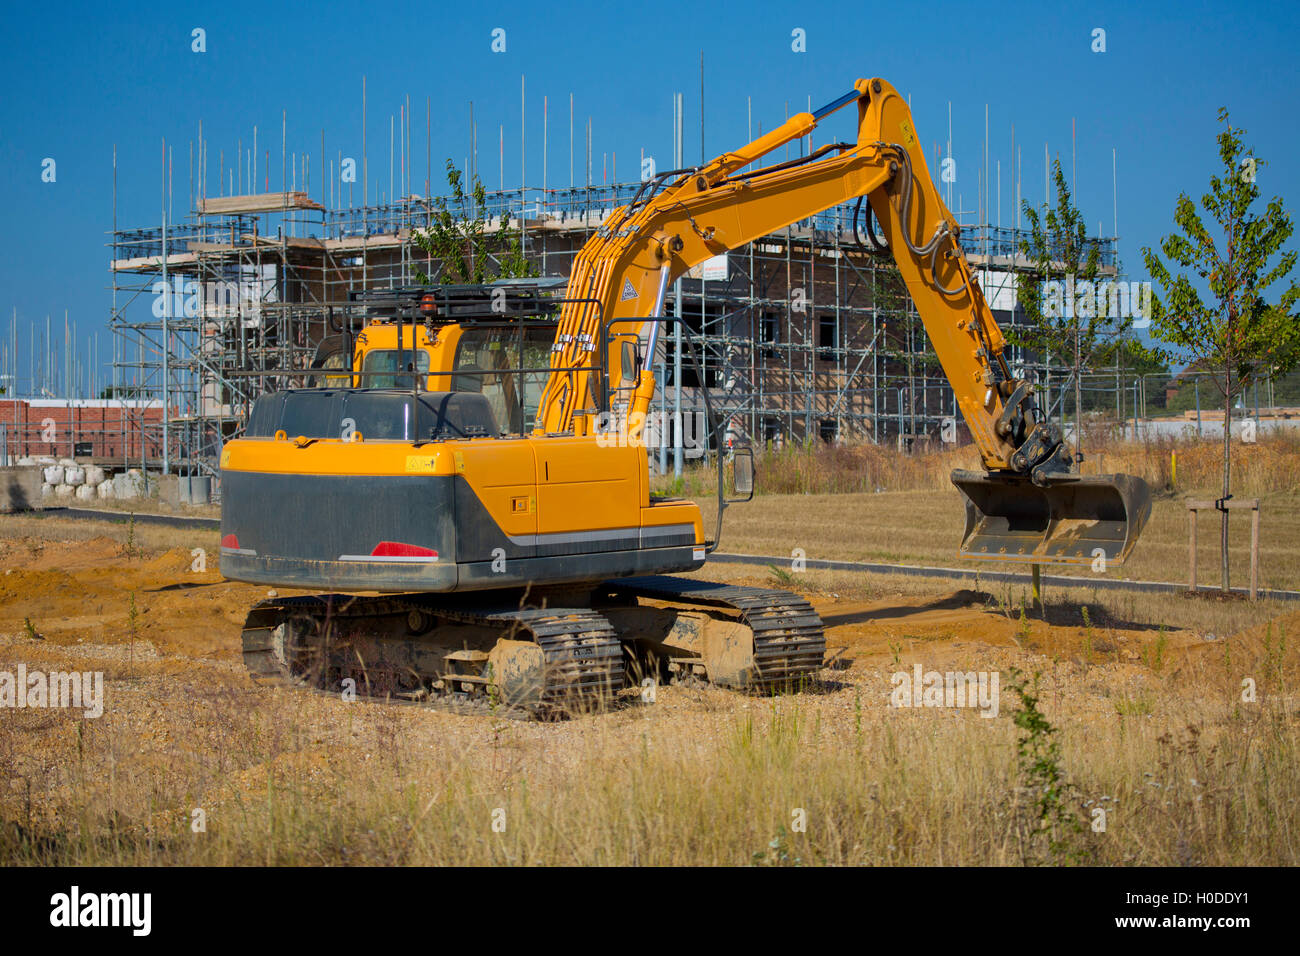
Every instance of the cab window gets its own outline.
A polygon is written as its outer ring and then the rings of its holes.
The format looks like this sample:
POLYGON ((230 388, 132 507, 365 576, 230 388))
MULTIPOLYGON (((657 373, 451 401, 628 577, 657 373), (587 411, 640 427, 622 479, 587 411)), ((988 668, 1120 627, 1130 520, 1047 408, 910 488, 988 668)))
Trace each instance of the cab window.
POLYGON ((479 392, 487 398, 497 420, 508 433, 522 434, 533 428, 548 372, 542 371, 504 375, 509 369, 548 369, 555 330, 550 327, 464 329, 457 345, 452 380, 453 391, 479 392))
MULTIPOLYGON (((371 350, 366 352, 363 361, 362 371, 368 373, 381 373, 364 375, 360 386, 366 388, 413 388, 415 384, 410 374, 396 374, 399 370, 399 355, 402 369, 412 363, 412 350, 408 348, 403 350, 371 350)), ((414 352, 414 361, 417 372, 427 373, 429 369, 429 353, 421 349, 414 352)))

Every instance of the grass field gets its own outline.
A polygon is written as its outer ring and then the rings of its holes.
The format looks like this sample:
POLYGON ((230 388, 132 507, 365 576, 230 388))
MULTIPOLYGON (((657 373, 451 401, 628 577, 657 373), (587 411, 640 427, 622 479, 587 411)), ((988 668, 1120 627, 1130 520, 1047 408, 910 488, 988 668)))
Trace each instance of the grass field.
MULTIPOLYGON (((910 453, 901 453, 889 444, 832 446, 818 442, 807 446, 793 443, 778 449, 758 449, 758 494, 867 493, 886 491, 936 491, 949 489, 952 469, 980 469, 980 459, 974 446, 921 445, 910 453)), ((1103 435, 1085 437, 1085 458, 1079 467, 1082 474, 1125 473, 1143 478, 1155 492, 1176 495, 1218 496, 1222 486, 1223 453, 1221 443, 1186 439, 1165 439, 1137 442, 1117 442, 1103 435)), ((1268 434, 1253 444, 1234 441, 1230 447, 1233 493, 1242 497, 1278 492, 1300 493, 1300 436, 1291 430, 1268 434)), ((651 485, 658 491, 700 497, 714 494, 716 469, 692 464, 680 479, 657 475, 651 485)))
MULTIPOLYGON (((222 580, 214 568, 192 572, 191 548, 215 549, 216 533, 62 519, 0 516, 0 668, 96 669, 106 676, 105 713, 95 720, 67 710, 0 710, 0 859, 6 863, 251 864, 441 863, 612 864, 1294 864, 1300 860, 1300 774, 1296 774, 1299 610, 1275 605, 1095 594, 1085 587, 1049 592, 1045 617, 1026 613, 1014 589, 982 592, 892 576, 808 571, 787 584, 810 598, 823 616, 835 665, 801 693, 759 698, 703 686, 664 686, 652 704, 626 694, 606 712, 538 724, 257 687, 248 682, 238 658, 239 621, 266 590, 222 580), (996 718, 971 709, 891 707, 894 674, 923 670, 998 673, 1002 680, 996 718)), ((877 523, 895 537, 910 523, 898 497, 856 496, 878 505, 845 509, 814 495, 804 502, 817 530, 848 548, 877 523)), ((769 551, 785 538, 765 527, 791 509, 773 495, 749 507, 731 542, 769 551)), ((773 574, 762 569, 709 564, 704 576, 772 586, 773 574)), ((954 533, 935 517, 931 533, 954 533)))
MULTIPOLYGON (((957 559, 957 549, 965 519, 961 495, 950 487, 946 490, 845 494, 759 495, 751 502, 728 508, 721 541, 723 551, 786 557, 787 563, 794 549, 801 549, 807 558, 1028 571, 1025 567, 1002 562, 964 561, 957 559)), ((1189 575, 1189 516, 1182 499, 1166 495, 1155 500, 1150 521, 1129 561, 1097 576, 1186 583, 1189 575)), ((1261 497, 1260 586, 1270 588, 1300 590, 1300 494, 1277 492, 1261 497)), ((1198 539, 1199 585, 1217 587, 1219 583, 1219 515, 1201 512, 1198 539)), ((1233 513, 1230 528, 1231 581, 1235 587, 1249 584, 1250 518, 1244 513, 1233 513)), ((709 497, 697 500, 706 515, 706 529, 712 534, 715 502, 709 497)), ((1093 577, 1089 568, 1052 568, 1051 573, 1093 577)))
MULTIPOLYGON (((950 483, 952 469, 980 467, 972 446, 904 455, 880 446, 829 447, 820 445, 764 451, 759 455, 757 493, 753 502, 728 509, 722 551, 788 557, 799 548, 807 558, 1024 570, 1024 566, 957 560, 957 550, 964 523, 963 499, 950 483)), ((1100 440, 1089 444, 1083 473, 1129 473, 1146 479, 1154 494, 1152 517, 1128 563, 1106 570, 1104 577, 1186 583, 1189 578, 1189 515, 1183 501, 1188 497, 1219 498, 1223 450, 1213 442, 1114 443, 1100 440)), ((1234 496, 1261 498, 1260 587, 1300 590, 1300 438, 1283 432, 1255 445, 1232 445, 1234 496)), ((678 480, 666 475, 652 478, 653 490, 695 498, 706 514, 706 529, 712 534, 717 472, 707 467, 691 467, 678 480)), ((1198 526, 1198 584, 1217 588, 1220 581, 1219 514, 1202 511, 1198 526)), ((1229 550, 1232 586, 1249 585, 1250 513, 1237 511, 1231 516, 1229 550)), ((1052 569, 1052 573, 1092 576, 1088 568, 1052 569)))
MULTIPOLYGON (((245 611, 268 591, 220 578, 215 531, 35 515, 0 517, 0 670, 94 670, 105 675, 105 714, 93 720, 59 709, 0 710, 0 862, 7 864, 905 864, 1294 865, 1300 862, 1300 774, 1297 762, 1300 607, 1283 602, 1101 591, 1082 570, 1078 587, 1048 587, 1043 613, 1033 613, 1025 587, 792 568, 795 548, 808 558, 955 566, 963 505, 945 477, 965 452, 875 458, 876 449, 829 457, 785 452, 762 465, 763 494, 728 511, 722 550, 779 557, 770 568, 710 562, 700 577, 795 590, 812 601, 825 621, 832 666, 799 693, 762 698, 696 685, 660 686, 652 703, 629 691, 602 712, 544 724, 258 687, 246 678, 238 652, 245 611), (895 681, 915 670, 999 675, 996 717, 969 707, 893 707, 895 681), (207 569, 194 571, 194 548, 205 553, 207 569)), ((1168 450, 1110 449, 1099 463, 1119 471, 1122 454, 1162 492, 1131 562, 1106 576, 1185 582, 1188 520, 1181 495, 1212 490, 1213 454, 1182 449, 1176 493, 1158 472, 1168 450)), ((1300 590, 1300 494, 1289 450, 1276 448, 1241 461, 1242 493, 1264 497, 1262 585, 1300 590)), ((1199 540, 1203 584, 1217 583, 1217 527, 1207 515, 1199 540)), ((1246 584, 1248 521, 1233 519, 1233 584, 1246 584)), ((694 472, 681 489, 697 495, 712 529, 708 477, 694 472)))

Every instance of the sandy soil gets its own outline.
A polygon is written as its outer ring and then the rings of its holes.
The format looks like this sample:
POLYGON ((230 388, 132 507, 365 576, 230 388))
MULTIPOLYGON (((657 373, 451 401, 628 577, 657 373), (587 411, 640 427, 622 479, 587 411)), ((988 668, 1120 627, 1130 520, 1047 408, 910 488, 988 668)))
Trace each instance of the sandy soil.
MULTIPOLYGON (((25 535, 0 542, 0 645, 7 659, 37 661, 96 658, 147 664, 152 671, 175 674, 197 668, 215 670, 223 683, 245 684, 239 653, 239 631, 247 609, 270 593, 265 587, 227 581, 218 573, 216 554, 205 552, 206 570, 195 570, 195 556, 183 546, 143 552, 104 534, 84 540, 59 540, 57 526, 47 523, 40 536, 25 535)), ((1208 636, 1198 631, 1103 619, 1084 624, 1050 608, 1046 620, 1021 614, 989 594, 934 583, 922 592, 881 593, 866 601, 831 591, 803 592, 826 621, 831 668, 823 673, 839 684, 884 680, 889 672, 922 663, 927 670, 983 669, 1048 662, 1055 669, 1075 667, 1118 683, 1191 675, 1199 664, 1212 662, 1226 638, 1240 645, 1245 657, 1266 655, 1265 637, 1300 621, 1300 612, 1236 636, 1208 636)), ((708 577, 771 587, 772 581, 743 567, 726 565, 707 568, 708 577)))

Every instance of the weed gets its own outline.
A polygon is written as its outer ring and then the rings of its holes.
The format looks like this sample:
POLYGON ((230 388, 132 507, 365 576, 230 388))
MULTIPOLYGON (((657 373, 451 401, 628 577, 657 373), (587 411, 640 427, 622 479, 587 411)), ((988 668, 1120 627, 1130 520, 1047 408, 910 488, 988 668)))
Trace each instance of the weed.
POLYGON ((1153 703, 1150 695, 1144 693, 1134 697, 1128 697, 1115 702, 1116 713, 1122 717, 1130 717, 1149 716, 1153 711, 1153 703))
POLYGON ((1167 648, 1168 638, 1163 623, 1159 628, 1157 640, 1142 652, 1143 660, 1152 671, 1159 673, 1163 668, 1165 653, 1167 648))
POLYGON ((1078 838, 1086 831, 1077 810, 1070 803, 1075 794, 1061 765, 1061 750, 1056 737, 1057 731, 1038 708, 1037 674, 1033 686, 1021 671, 1012 667, 1009 685, 1018 700, 1013 722, 1021 732, 1017 744, 1020 791, 1031 799, 1019 807, 1018 829, 1023 862, 1079 862, 1085 854, 1078 838), (1041 858, 1043 848, 1047 850, 1047 859, 1041 858))
POLYGON ((1031 625, 1027 613, 1026 606, 1022 600, 1019 609, 1019 623, 1016 634, 1012 638, 1018 648, 1022 649, 1029 643, 1029 639, 1031 635, 1031 625))
POLYGON ((138 620, 139 614, 136 601, 135 590, 129 592, 128 620, 129 642, 129 660, 131 673, 134 677, 134 650, 138 632, 138 620))
POLYGON ((775 565, 768 565, 769 572, 781 586, 792 587, 796 584, 792 573, 775 565))
POLYGON ((757 851, 752 855, 752 865, 757 866, 802 866, 802 859, 797 856, 791 856, 788 835, 784 826, 780 826, 776 835, 763 850, 757 851))
POLYGON ((1265 676, 1271 681, 1276 681, 1276 692, 1281 692, 1286 686, 1283 673, 1283 664, 1286 652, 1286 636, 1280 625, 1277 641, 1273 640, 1273 624, 1269 621, 1263 641, 1265 654, 1264 659, 1264 668, 1265 676))
POLYGON ((1088 605, 1082 605, 1080 611, 1085 633, 1083 656, 1084 663, 1090 667, 1094 661, 1094 633, 1089 610, 1088 605))

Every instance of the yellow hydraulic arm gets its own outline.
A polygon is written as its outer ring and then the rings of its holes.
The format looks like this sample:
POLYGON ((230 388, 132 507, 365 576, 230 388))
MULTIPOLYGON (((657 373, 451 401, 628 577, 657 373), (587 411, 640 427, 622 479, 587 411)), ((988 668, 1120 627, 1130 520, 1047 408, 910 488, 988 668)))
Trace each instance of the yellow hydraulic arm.
POLYGON ((738 151, 725 153, 697 169, 669 172, 646 183, 632 203, 615 211, 575 258, 552 356, 552 371, 540 404, 538 434, 572 431, 576 414, 607 410, 612 383, 635 381, 627 419, 642 420, 654 395, 653 359, 660 322, 651 321, 648 348, 639 369, 627 370, 619 336, 638 331, 642 321, 661 316, 668 284, 695 265, 837 205, 860 200, 860 218, 876 250, 892 254, 922 320, 988 473, 955 473, 954 481, 974 504, 963 547, 967 553, 1009 559, 1083 562, 1093 557, 1085 546, 1098 542, 1111 560, 1124 559, 1149 511, 1149 494, 1137 478, 1075 475, 1059 429, 1038 413, 1029 383, 1014 378, 1003 356, 1005 341, 959 246, 959 226, 933 186, 906 101, 885 80, 860 78, 851 91, 814 113, 801 113, 738 151), (800 159, 745 171, 763 156, 810 133, 824 117, 849 104, 857 104, 857 142, 829 144, 800 159), (881 226, 879 239, 871 228, 871 211, 881 226), (1032 538, 1020 532, 1038 526, 1032 538))
MULTIPOLYGON (((1015 448, 997 425, 1014 390, 997 387, 1012 378, 1002 358, 1004 340, 956 242, 958 225, 933 188, 905 100, 887 82, 859 80, 853 92, 815 113, 802 113, 740 150, 723 154, 699 170, 682 174, 645 201, 617 210, 575 258, 552 364, 566 369, 592 362, 599 345, 601 319, 659 315, 666 286, 692 266, 834 206, 868 197, 976 442, 988 468, 1011 469, 1015 448), (786 143, 808 135, 825 115, 855 100, 858 108, 858 143, 824 148, 803 161, 743 173, 742 169, 786 143)), ((595 408, 593 390, 599 385, 595 368, 591 373, 553 375, 543 400, 539 428, 551 433, 570 430, 574 411, 595 408)), ((646 412, 655 384, 649 360, 641 371, 632 413, 646 412)), ((613 347, 607 354, 612 382, 620 379, 622 351, 613 347)))

